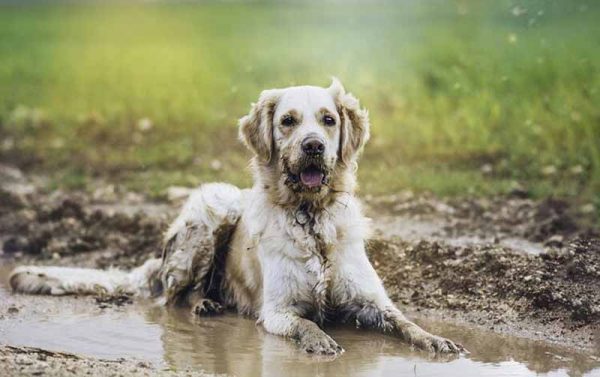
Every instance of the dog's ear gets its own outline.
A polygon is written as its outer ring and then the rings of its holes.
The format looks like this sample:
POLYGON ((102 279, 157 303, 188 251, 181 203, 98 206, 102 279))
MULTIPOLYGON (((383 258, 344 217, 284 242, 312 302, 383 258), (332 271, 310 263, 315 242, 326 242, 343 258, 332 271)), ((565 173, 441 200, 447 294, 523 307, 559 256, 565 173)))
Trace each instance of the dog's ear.
POLYGON ((362 151, 363 148, 370 136, 370 128, 368 112, 365 108, 361 110, 358 99, 351 94, 346 92, 340 81, 334 77, 328 90, 334 99, 337 107, 341 122, 341 126, 340 141, 338 153, 340 161, 346 165, 354 163, 362 151))
POLYGON ((264 162, 269 163, 271 160, 273 152, 273 118, 276 105, 278 102, 282 91, 278 89, 271 89, 262 92, 257 103, 253 104, 249 114, 241 118, 238 123, 239 127, 239 138, 256 156, 264 162))

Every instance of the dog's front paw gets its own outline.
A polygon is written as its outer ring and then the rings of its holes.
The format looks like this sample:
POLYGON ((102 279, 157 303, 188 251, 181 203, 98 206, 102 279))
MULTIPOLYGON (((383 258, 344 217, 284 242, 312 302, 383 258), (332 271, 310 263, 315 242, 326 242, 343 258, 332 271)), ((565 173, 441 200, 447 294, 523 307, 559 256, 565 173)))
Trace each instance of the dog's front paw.
POLYGON ((203 299, 198 300, 196 304, 192 308, 192 314, 198 316, 206 316, 220 314, 223 312, 223 308, 220 303, 217 302, 210 299, 203 298, 203 299))
POLYGON ((463 346, 445 338, 431 334, 419 328, 410 332, 410 343, 416 347, 423 350, 434 353, 443 353, 458 354, 462 352, 467 352, 463 346))
POLYGON ((300 346, 304 351, 308 353, 317 355, 336 356, 340 355, 344 352, 343 348, 336 343, 333 339, 324 332, 320 331, 321 332, 310 332, 302 335, 299 341, 300 346))

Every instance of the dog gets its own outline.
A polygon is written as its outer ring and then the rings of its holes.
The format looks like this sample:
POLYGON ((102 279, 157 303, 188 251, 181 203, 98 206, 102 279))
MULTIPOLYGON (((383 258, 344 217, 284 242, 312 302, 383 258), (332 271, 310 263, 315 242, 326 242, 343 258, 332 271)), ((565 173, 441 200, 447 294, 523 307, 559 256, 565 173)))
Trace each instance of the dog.
POLYGON ((345 351, 323 330, 324 324, 332 322, 351 323, 360 328, 373 329, 393 335, 418 348, 437 353, 461 353, 465 348, 449 340, 429 333, 407 319, 389 298, 365 251, 369 223, 355 194, 357 161, 370 134, 369 114, 336 78, 329 87, 301 86, 263 91, 249 113, 239 120, 239 137, 253 154, 251 164, 255 183, 249 190, 222 183, 205 184, 193 191, 180 213, 166 232, 162 258, 151 259, 132 271, 26 266, 17 267, 10 276, 10 285, 15 292, 57 295, 125 292, 139 296, 156 298, 166 305, 189 305, 195 315, 217 314, 228 308, 252 317, 269 333, 294 339, 304 352, 336 357, 345 351))

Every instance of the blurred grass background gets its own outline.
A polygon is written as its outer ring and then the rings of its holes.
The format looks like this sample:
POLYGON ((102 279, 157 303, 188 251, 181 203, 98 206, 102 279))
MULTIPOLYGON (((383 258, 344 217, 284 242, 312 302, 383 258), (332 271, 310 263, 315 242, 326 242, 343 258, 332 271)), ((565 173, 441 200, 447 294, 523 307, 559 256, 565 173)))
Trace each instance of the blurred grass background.
POLYGON ((359 170, 362 193, 392 193, 400 190, 431 191, 440 195, 487 195, 507 192, 520 185, 536 196, 561 196, 600 207, 600 3, 592 1, 404 1, 388 2, 296 2, 282 3, 91 1, 80 3, 17 2, 0 4, 0 159, 30 170, 50 173, 57 186, 84 187, 99 176, 151 193, 162 193, 165 187, 176 184, 193 185, 206 181, 223 180, 247 186, 251 180, 245 169, 249 155, 236 140, 236 123, 262 89, 301 84, 328 85, 330 75, 338 76, 371 112, 373 137, 359 170))

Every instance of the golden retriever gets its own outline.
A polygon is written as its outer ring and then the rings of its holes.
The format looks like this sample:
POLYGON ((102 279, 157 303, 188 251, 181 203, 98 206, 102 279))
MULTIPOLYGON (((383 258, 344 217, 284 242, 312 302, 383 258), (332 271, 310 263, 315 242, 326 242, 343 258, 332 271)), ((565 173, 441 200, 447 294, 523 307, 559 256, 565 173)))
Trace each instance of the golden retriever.
POLYGON ((123 291, 144 296, 159 297, 168 305, 190 305, 196 315, 219 313, 225 307, 256 318, 267 332, 295 339, 304 352, 336 356, 344 351, 322 328, 326 322, 339 321, 392 334, 417 347, 433 352, 458 353, 463 348, 447 339, 430 334, 405 318, 387 295, 380 279, 367 258, 365 247, 369 224, 355 195, 357 159, 369 137, 369 113, 360 107, 358 100, 335 79, 329 87, 302 86, 263 91, 250 113, 239 120, 239 137, 253 153, 254 186, 245 190, 223 183, 206 184, 193 191, 181 212, 166 233, 163 258, 151 260, 130 272, 115 270, 105 271, 73 268, 24 266, 16 268, 9 280, 14 291, 57 295, 123 291))

